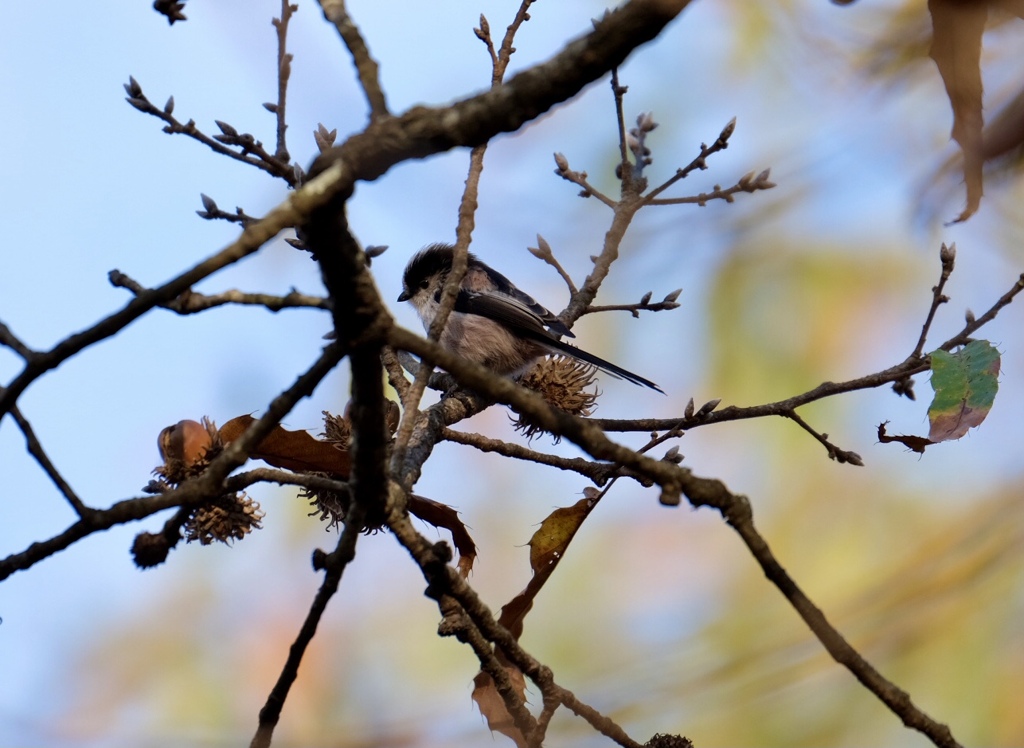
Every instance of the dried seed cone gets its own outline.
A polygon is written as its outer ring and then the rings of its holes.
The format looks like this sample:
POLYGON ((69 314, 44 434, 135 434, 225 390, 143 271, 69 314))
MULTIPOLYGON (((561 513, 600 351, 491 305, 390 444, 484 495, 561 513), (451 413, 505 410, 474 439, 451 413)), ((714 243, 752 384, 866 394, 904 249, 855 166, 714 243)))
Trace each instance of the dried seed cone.
POLYGON ((261 521, 265 515, 261 510, 259 504, 244 494, 238 495, 225 495, 199 507, 191 514, 182 527, 186 542, 198 541, 205 546, 216 541, 226 543, 242 539, 253 530, 261 528, 261 521))
MULTIPOLYGON (((521 381, 522 385, 538 393, 552 406, 575 416, 589 416, 595 408, 598 394, 596 390, 587 391, 594 383, 595 367, 575 359, 559 356, 553 356, 541 360, 521 381)), ((524 414, 518 414, 514 424, 515 428, 531 439, 545 431, 524 414)))

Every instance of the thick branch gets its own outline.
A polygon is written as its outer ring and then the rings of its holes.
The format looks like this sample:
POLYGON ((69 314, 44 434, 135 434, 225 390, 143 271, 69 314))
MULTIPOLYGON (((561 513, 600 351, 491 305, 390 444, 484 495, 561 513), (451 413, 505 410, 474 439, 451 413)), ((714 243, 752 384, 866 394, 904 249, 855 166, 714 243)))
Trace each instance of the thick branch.
POLYGON ((497 134, 514 131, 557 104, 565 101, 618 65, 637 47, 653 39, 688 4, 690 0, 635 0, 604 17, 590 33, 570 43, 554 57, 515 76, 506 84, 448 106, 432 108, 416 107, 400 116, 372 123, 367 129, 321 155, 311 169, 316 174, 334 162, 343 161, 357 180, 375 180, 400 161, 425 157, 458 147, 471 147, 485 143, 497 134))

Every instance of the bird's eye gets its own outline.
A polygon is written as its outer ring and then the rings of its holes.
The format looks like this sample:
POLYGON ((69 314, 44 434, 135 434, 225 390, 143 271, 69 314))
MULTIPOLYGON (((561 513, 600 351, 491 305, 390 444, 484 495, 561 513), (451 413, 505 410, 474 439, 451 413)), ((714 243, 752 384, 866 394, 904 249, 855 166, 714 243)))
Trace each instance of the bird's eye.
POLYGON ((420 281, 419 286, 420 289, 427 289, 429 285, 428 279, 424 279, 420 281))

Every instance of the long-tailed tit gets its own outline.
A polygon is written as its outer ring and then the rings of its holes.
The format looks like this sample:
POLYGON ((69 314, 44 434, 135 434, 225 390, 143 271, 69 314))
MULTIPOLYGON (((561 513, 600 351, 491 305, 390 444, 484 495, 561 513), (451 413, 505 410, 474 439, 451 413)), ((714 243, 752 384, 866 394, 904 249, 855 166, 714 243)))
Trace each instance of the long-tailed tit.
MULTIPOLYGON (((591 364, 613 376, 663 392, 655 383, 561 340, 561 336, 575 337, 561 320, 531 297, 521 291, 506 278, 470 253, 468 257, 468 270, 462 281, 454 307, 439 341, 444 348, 503 375, 515 376, 524 372, 539 358, 550 353, 565 355, 591 364)), ((454 248, 447 244, 431 244, 412 257, 404 272, 403 289, 397 301, 409 301, 417 310, 425 329, 429 330, 438 310, 441 294, 453 264, 454 248)))

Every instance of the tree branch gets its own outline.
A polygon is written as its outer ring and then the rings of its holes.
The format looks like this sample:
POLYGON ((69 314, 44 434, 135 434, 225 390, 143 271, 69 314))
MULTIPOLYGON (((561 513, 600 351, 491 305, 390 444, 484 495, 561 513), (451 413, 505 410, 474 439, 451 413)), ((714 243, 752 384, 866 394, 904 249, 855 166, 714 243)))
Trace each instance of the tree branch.
POLYGON ((288 29, 291 17, 298 10, 298 5, 292 5, 289 0, 282 0, 280 18, 276 18, 272 21, 276 31, 278 45, 277 64, 278 79, 277 102, 273 105, 263 104, 267 109, 276 115, 277 129, 276 149, 274 156, 277 160, 286 164, 291 160, 286 143, 286 102, 287 88, 290 76, 293 55, 287 52, 286 47, 288 29))
POLYGON ((335 26, 351 55, 356 68, 357 76, 370 108, 370 123, 390 116, 384 92, 379 82, 379 66, 372 57, 360 31, 348 13, 344 0, 319 0, 325 18, 335 26))
MULTIPOLYGON (((274 313, 286 308, 313 308, 330 310, 331 304, 327 298, 303 294, 294 289, 284 296, 269 294, 243 292, 234 288, 214 295, 202 294, 187 288, 184 292, 169 302, 161 303, 158 306, 181 315, 188 315, 226 304, 251 305, 263 307, 274 313)), ((125 288, 137 296, 150 291, 133 279, 117 270, 109 272, 109 280, 112 286, 125 288)))
POLYGON ((192 119, 183 124, 173 116, 174 102, 173 96, 169 98, 164 107, 160 108, 151 103, 143 92, 141 86, 134 78, 130 76, 129 83, 125 85, 128 103, 139 111, 158 118, 165 122, 164 132, 170 134, 184 134, 207 146, 215 152, 241 162, 258 168, 273 176, 283 179, 292 187, 296 186, 298 181, 293 167, 266 151, 260 143, 249 133, 238 133, 236 129, 227 123, 216 121, 222 134, 211 137, 200 131, 192 119), (239 151, 233 150, 230 146, 238 147, 239 151))
POLYGON ((50 479, 72 507, 77 515, 81 518, 85 517, 91 510, 85 505, 55 467, 45 452, 28 421, 16 406, 11 409, 11 414, 21 430, 26 440, 27 449, 50 479))

